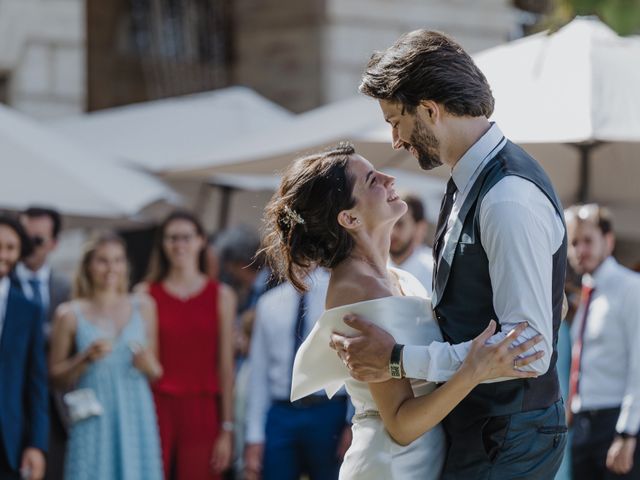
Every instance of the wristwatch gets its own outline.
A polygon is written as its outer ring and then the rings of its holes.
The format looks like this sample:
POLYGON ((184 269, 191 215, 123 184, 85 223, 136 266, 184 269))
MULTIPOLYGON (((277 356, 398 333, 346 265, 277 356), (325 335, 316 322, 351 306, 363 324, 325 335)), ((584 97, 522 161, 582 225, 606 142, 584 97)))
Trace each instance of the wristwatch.
POLYGON ((395 344, 392 350, 390 359, 389 364, 389 370, 391 377, 396 379, 400 379, 404 378, 404 371, 402 361, 402 353, 405 345, 399 344, 395 344))
POLYGON ((626 432, 620 432, 622 433, 617 432, 616 435, 617 436, 625 440, 627 439, 634 438, 637 436, 626 432))

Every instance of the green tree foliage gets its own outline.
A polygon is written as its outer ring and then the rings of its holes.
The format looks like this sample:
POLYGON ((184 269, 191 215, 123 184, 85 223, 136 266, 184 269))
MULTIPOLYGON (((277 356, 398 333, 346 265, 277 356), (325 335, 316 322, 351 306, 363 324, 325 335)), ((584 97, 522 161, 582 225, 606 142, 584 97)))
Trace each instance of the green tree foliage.
POLYGON ((555 0, 551 13, 545 20, 543 27, 548 28, 557 28, 573 19, 577 15, 596 15, 620 35, 640 34, 640 0, 555 0))

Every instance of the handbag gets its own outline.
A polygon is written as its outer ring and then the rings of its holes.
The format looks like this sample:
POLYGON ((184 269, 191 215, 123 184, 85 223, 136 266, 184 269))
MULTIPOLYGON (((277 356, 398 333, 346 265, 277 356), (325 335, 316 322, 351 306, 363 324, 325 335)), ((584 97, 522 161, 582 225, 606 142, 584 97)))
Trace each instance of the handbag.
POLYGON ((64 402, 68 409, 71 422, 74 423, 90 418, 94 416, 99 416, 103 414, 104 410, 92 389, 88 388, 82 388, 66 393, 63 397, 64 402))

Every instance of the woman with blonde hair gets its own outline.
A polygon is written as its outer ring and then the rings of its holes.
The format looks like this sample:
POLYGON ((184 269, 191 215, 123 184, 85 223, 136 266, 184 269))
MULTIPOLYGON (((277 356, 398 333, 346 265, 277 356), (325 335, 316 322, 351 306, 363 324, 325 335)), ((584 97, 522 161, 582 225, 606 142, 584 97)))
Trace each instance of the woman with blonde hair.
POLYGON ((155 305, 146 295, 128 295, 128 268, 125 242, 114 233, 105 233, 90 241, 85 248, 74 281, 73 300, 60 306, 55 315, 49 360, 51 381, 63 389, 75 389, 65 396, 73 422, 68 443, 65 465, 65 479, 120 480, 135 480, 139 479, 160 480, 162 476, 161 455, 156 416, 149 384, 162 376, 162 369, 157 359, 157 333, 155 305))

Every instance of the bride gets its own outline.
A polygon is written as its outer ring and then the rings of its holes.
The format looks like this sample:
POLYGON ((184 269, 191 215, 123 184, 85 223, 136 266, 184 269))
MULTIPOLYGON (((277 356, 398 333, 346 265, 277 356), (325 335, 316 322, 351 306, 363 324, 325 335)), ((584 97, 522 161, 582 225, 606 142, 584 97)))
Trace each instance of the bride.
POLYGON ((406 212, 407 207, 394 191, 394 178, 376 170, 349 145, 345 144, 322 153, 299 159, 285 171, 279 189, 265 209, 266 234, 264 250, 275 272, 287 279, 300 291, 305 291, 308 274, 317 266, 329 269, 331 273, 326 302, 326 310, 298 351, 293 370, 292 401, 322 389, 331 396, 344 384, 356 410, 353 420, 353 440, 340 470, 340 478, 349 480, 438 479, 446 455, 444 435, 438 423, 476 386, 484 381, 501 377, 531 377, 536 375, 515 369, 516 359, 519 368, 540 358, 540 353, 522 358, 522 354, 541 340, 536 338, 515 347, 510 346, 527 324, 518 325, 500 344, 489 346, 484 343, 495 331, 495 322, 490 322, 485 331, 473 341, 471 351, 457 373, 439 388, 422 380, 393 380, 376 384, 367 384, 352 379, 346 367, 329 346, 331 332, 352 333, 341 319, 348 313, 362 314, 391 333, 399 343, 424 345, 443 340, 432 316, 429 299, 422 285, 408 273, 387 267, 392 226, 406 212))

